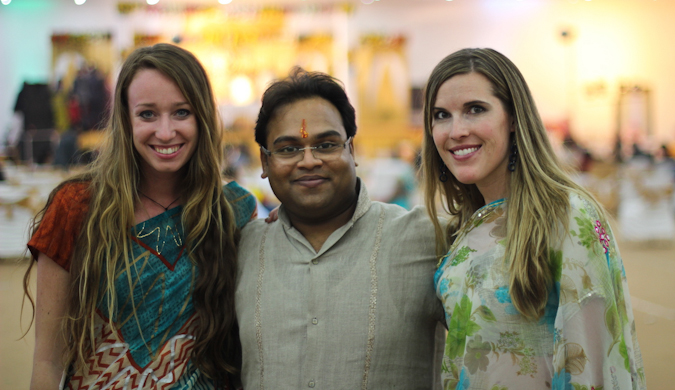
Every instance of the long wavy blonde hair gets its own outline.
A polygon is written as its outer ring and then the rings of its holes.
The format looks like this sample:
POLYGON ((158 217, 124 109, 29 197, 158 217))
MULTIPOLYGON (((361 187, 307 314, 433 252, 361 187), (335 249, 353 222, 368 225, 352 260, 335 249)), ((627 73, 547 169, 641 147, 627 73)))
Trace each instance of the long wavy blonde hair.
MULTIPOLYGON (((226 372, 236 372, 240 364, 239 342, 234 311, 234 296, 237 232, 232 209, 223 195, 221 169, 223 158, 222 131, 211 87, 204 68, 190 52, 170 44, 158 44, 136 50, 124 62, 117 81, 111 113, 100 154, 85 172, 63 183, 52 192, 47 204, 34 220, 33 233, 39 228, 40 222, 54 195, 63 185, 72 182, 88 182, 91 196, 89 207, 71 259, 71 284, 68 301, 68 314, 63 320, 63 330, 68 342, 64 360, 84 368, 85 359, 95 348, 94 339, 95 311, 100 305, 112 314, 116 306, 115 281, 116 270, 124 269, 129 274, 132 249, 128 232, 134 224, 134 205, 140 203, 139 186, 141 182, 140 157, 134 147, 128 100, 128 89, 136 73, 143 69, 155 69, 174 81, 190 105, 198 122, 198 140, 195 152, 183 169, 184 176, 180 185, 184 206, 182 216, 187 254, 198 270, 193 299, 198 321, 192 360, 200 370, 215 380, 225 380, 226 372)), ((27 291, 32 263, 24 279, 24 288, 34 309, 34 302, 27 291)), ((108 324, 115 329, 112 317, 108 324)), ((129 278, 130 290, 135 282, 129 278)))
POLYGON ((505 257, 510 268, 510 293, 515 306, 526 318, 537 319, 543 315, 552 281, 552 272, 549 266, 549 250, 552 237, 562 237, 560 227, 567 229, 570 193, 576 193, 591 201, 602 214, 603 209, 588 192, 575 183, 561 166, 551 146, 530 91, 520 71, 507 57, 492 49, 463 49, 444 58, 432 71, 425 89, 424 123, 425 127, 422 161, 423 179, 425 190, 425 204, 436 228, 437 246, 439 252, 445 251, 455 238, 455 232, 481 207, 485 205, 485 200, 475 184, 462 184, 450 172, 446 172, 449 179, 445 184, 439 180, 441 170, 445 167, 432 137, 433 121, 433 110, 438 90, 445 81, 457 75, 475 72, 483 75, 491 82, 493 95, 500 100, 515 126, 514 136, 518 154, 514 172, 510 173, 509 184, 505 257), (438 221, 437 201, 440 194, 444 210, 456 218, 444 231, 438 221))

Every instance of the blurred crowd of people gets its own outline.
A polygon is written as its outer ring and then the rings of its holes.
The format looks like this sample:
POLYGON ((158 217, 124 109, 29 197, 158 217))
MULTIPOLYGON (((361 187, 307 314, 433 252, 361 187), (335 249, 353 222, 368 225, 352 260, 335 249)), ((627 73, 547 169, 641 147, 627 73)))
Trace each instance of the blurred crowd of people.
MULTIPOLYGON (((619 222, 620 231, 625 240, 672 240, 675 236, 675 158, 664 144, 651 154, 636 144, 626 153, 618 142, 612 157, 602 158, 576 143, 569 135, 560 144, 558 149, 559 159, 573 171, 578 182, 590 190, 619 222)), ((95 157, 97 151, 81 147, 82 132, 102 129, 110 94, 103 75, 94 67, 83 67, 69 87, 60 82, 54 86, 25 83, 17 98, 12 129, 3 142, 6 160, 15 164, 38 164, 57 167, 66 170, 87 164, 95 157)), ((371 197, 375 200, 397 204, 408 209, 423 203, 419 182, 420 149, 417 144, 403 139, 391 150, 383 150, 371 158, 360 157, 359 174, 371 190, 371 197)), ((251 190, 259 200, 260 215, 264 217, 279 204, 267 181, 260 178, 259 157, 249 144, 241 143, 226 145, 226 167, 223 173, 226 177, 237 180, 251 190)), ((5 177, 0 160, 0 181, 5 177)))
POLYGON ((72 165, 85 164, 91 160, 91 156, 78 144, 80 133, 101 130, 105 125, 110 93, 105 76, 95 66, 83 66, 69 82, 61 78, 53 85, 42 83, 24 83, 16 99, 13 116, 8 134, 2 141, 3 154, 10 160, 19 164, 52 164, 67 170, 72 165))
POLYGON ((600 159, 587 152, 583 153, 577 176, 579 183, 589 189, 611 214, 617 218, 619 231, 624 241, 649 242, 669 242, 675 239, 675 161, 665 144, 652 153, 645 151, 634 143, 629 154, 616 153, 612 159, 600 159))
MULTIPOLYGON (((561 145, 559 158, 573 171, 576 180, 594 194, 612 216, 618 219, 618 230, 625 241, 647 241, 658 240, 669 241, 675 239, 675 159, 664 144, 652 154, 634 144, 631 154, 616 153, 610 158, 601 158, 579 145, 572 138, 567 138, 561 145)), ((371 197, 379 201, 397 204, 408 209, 423 203, 419 180, 419 166, 420 150, 413 142, 400 141, 395 149, 381 152, 373 158, 360 158, 359 174, 371 190, 371 197)), ((246 143, 227 144, 225 151, 226 161, 223 175, 231 179, 235 179, 254 193, 259 201, 259 209, 261 218, 280 204, 265 179, 260 178, 259 156, 246 143)), ((45 164, 61 168, 76 168, 90 161, 95 152, 79 149, 77 140, 82 128, 80 119, 75 119, 69 129, 61 133, 55 156, 45 164)), ((4 180, 3 170, 0 165, 0 180, 4 180)), ((70 118, 80 118, 72 114, 70 118)))
MULTIPOLYGON (((569 137, 562 143, 558 157, 572 172, 577 182, 591 191, 613 217, 618 219, 618 230, 625 241, 675 241, 675 159, 664 144, 651 154, 635 144, 629 154, 616 153, 610 157, 599 157, 569 137)), ((373 158, 359 158, 358 174, 370 188, 370 195, 374 200, 397 204, 409 209, 423 203, 420 185, 419 168, 420 150, 415 144, 402 140, 394 150, 383 151, 373 158)), ((227 146, 227 166, 225 174, 243 184, 259 198, 262 217, 279 204, 266 181, 260 178, 258 156, 253 154, 245 144, 227 146)))

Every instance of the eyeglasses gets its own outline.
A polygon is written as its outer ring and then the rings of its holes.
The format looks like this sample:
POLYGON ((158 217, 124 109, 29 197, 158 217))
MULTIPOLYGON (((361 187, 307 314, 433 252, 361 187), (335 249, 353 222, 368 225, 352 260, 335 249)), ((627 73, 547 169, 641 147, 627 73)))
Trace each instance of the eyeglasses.
POLYGON ((283 164, 295 164, 302 160, 306 149, 310 151, 315 159, 318 159, 324 162, 330 161, 335 159, 341 154, 342 150, 348 146, 352 141, 352 137, 350 137, 343 143, 337 143, 329 141, 323 142, 315 146, 302 147, 302 148, 295 146, 285 146, 276 150, 270 151, 261 145, 260 149, 268 156, 273 157, 283 164))

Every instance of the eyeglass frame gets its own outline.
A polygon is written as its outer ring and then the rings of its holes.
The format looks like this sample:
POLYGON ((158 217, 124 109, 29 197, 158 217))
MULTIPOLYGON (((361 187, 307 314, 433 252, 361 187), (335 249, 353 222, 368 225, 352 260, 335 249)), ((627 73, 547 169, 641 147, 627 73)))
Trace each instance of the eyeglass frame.
MULTIPOLYGON (((277 157, 280 161, 292 161, 296 164, 303 159, 305 154, 305 150, 309 150, 313 157, 314 158, 319 160, 324 161, 324 159, 316 156, 313 151, 319 149, 319 146, 305 146, 307 147, 297 148, 298 155, 296 156, 301 156, 300 160, 294 161, 293 160, 294 157, 289 156, 287 160, 282 157, 281 158, 277 157)), ((260 148, 263 153, 268 157, 272 157, 274 155, 278 155, 278 151, 271 151, 261 145, 260 148)), ((349 136, 341 146, 342 148, 346 149, 348 145, 353 142, 353 136, 349 136)))

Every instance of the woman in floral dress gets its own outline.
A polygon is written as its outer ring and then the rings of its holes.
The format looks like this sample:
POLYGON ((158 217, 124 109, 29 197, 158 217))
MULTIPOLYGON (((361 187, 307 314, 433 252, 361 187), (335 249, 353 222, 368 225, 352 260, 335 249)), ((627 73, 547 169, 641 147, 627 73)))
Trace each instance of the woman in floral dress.
POLYGON ((430 76, 425 93, 425 126, 423 164, 425 174, 426 204, 433 221, 437 221, 437 194, 457 223, 444 231, 436 224, 439 248, 450 248, 440 261, 435 277, 436 291, 445 308, 448 331, 442 368, 444 389, 518 390, 523 389, 642 389, 646 387, 624 267, 604 211, 592 196, 573 182, 560 166, 555 156, 525 80, 514 64, 502 54, 490 49, 464 49, 449 55, 438 64, 430 76))

